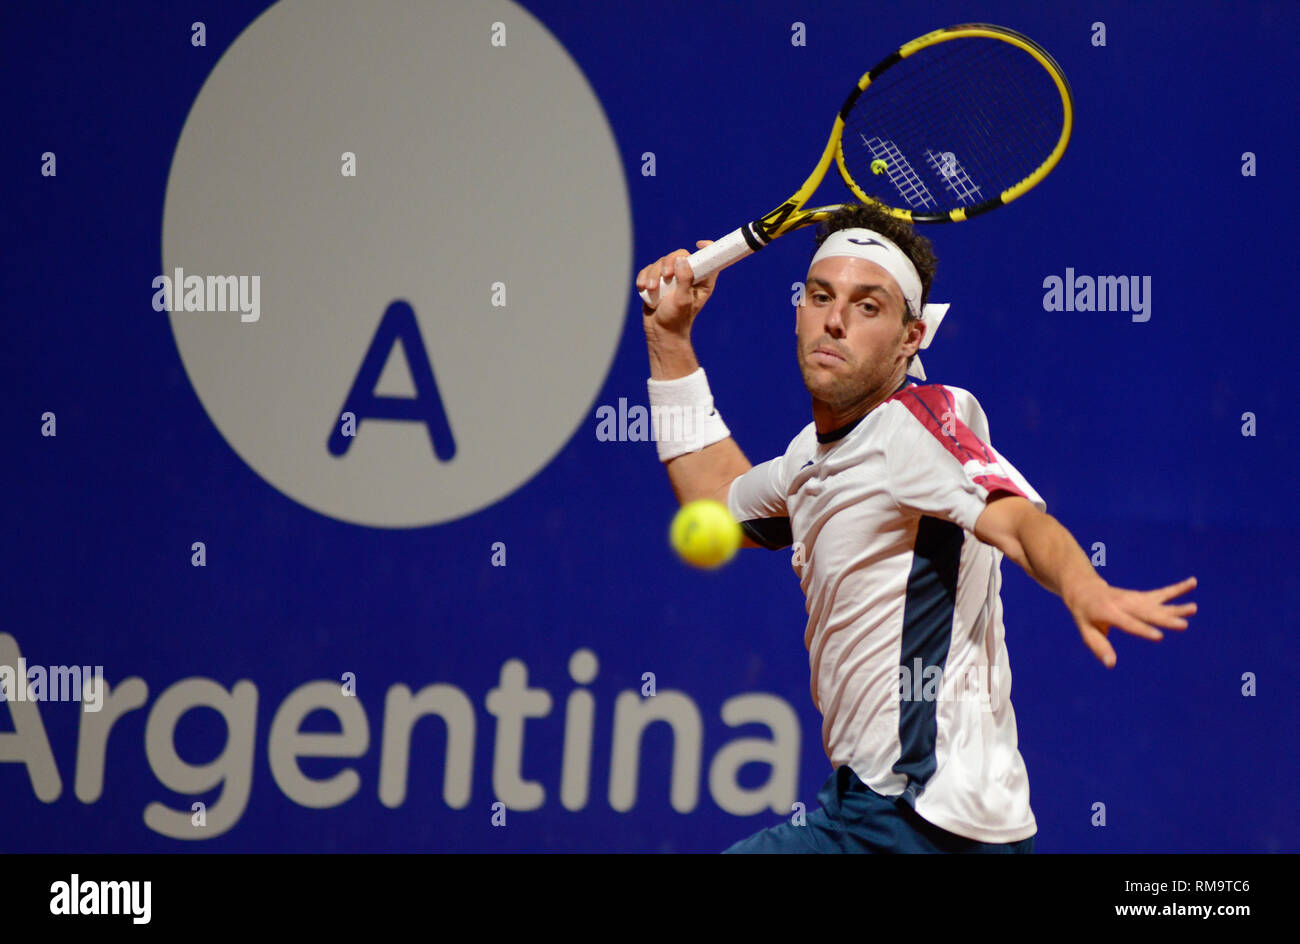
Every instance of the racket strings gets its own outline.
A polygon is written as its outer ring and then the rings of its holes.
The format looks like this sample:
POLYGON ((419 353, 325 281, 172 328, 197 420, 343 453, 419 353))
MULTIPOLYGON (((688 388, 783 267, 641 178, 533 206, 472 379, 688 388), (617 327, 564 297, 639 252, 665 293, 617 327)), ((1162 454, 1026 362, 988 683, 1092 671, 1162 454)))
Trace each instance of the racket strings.
POLYGON ((991 38, 969 37, 927 46, 883 72, 858 99, 846 117, 842 145, 845 167, 862 193, 887 204, 922 212, 946 212, 995 200, 1001 192, 1029 176, 1047 160, 1062 133, 1064 113, 1059 92, 1050 73, 1029 53, 1010 43, 991 38), (873 173, 873 162, 884 161, 882 174, 873 173))

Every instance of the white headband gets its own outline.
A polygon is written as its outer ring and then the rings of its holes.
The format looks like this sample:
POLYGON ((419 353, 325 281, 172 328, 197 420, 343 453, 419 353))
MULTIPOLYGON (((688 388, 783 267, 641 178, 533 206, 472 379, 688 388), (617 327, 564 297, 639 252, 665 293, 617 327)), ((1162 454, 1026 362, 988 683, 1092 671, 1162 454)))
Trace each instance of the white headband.
MULTIPOLYGON (((879 265, 893 277, 902 291, 908 310, 926 323, 927 330, 920 346, 922 350, 929 347, 941 321, 949 308, 949 304, 926 304, 923 309, 920 303, 922 292, 921 281, 913 263, 895 243, 877 232, 862 227, 835 231, 821 245, 812 259, 811 267, 824 258, 845 256, 863 259, 879 265)), ((918 355, 906 373, 922 380, 927 379, 918 355)))

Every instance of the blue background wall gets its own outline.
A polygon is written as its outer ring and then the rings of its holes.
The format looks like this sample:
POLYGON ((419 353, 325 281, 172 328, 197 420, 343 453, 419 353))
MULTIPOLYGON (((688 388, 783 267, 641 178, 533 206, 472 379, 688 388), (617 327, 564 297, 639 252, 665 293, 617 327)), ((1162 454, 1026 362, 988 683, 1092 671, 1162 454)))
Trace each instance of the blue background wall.
MULTIPOLYGON (((0 763, 0 848, 5 851, 536 850, 715 851, 779 818, 775 812, 737 818, 711 800, 709 761, 736 736, 767 736, 763 726, 727 727, 718 716, 723 701, 748 691, 784 698, 802 718, 798 797, 810 806, 828 771, 809 694, 802 597, 786 553, 747 552, 718 574, 686 570, 664 541, 675 502, 652 444, 597 442, 596 407, 644 400, 648 365, 629 271, 591 275, 629 285, 618 356, 576 434, 542 473, 493 506, 451 523, 416 529, 367 529, 298 506, 245 465, 213 426, 188 381, 166 316, 150 310, 168 168, 189 108, 222 53, 269 5, 236 0, 200 10, 189 4, 6 4, 0 22, 7 125, 3 153, 4 511, 1 626, 32 664, 102 664, 110 682, 143 677, 150 701, 113 729, 102 796, 87 804, 75 797, 77 707, 40 705, 63 786, 55 801, 38 800, 24 765, 0 763), (146 714, 164 688, 191 675, 259 689, 252 794, 236 827, 204 842, 176 842, 147 828, 141 813, 154 800, 184 811, 195 798, 160 785, 144 753, 146 714), (299 685, 354 671, 371 738, 361 758, 304 761, 313 777, 354 768, 360 790, 337 808, 312 810, 288 801, 271 776, 265 747, 274 710, 299 685), (699 803, 686 814, 669 805, 670 734, 663 724, 646 733, 636 806, 615 812, 607 797, 615 697, 641 688, 643 673, 695 700, 705 722, 699 803), (438 682, 458 686, 476 706, 473 796, 458 810, 442 801, 443 728, 434 720, 416 729, 407 801, 391 810, 376 795, 385 691, 438 682), (545 786, 546 803, 491 826, 494 721, 484 699, 512 658, 554 699, 550 716, 527 723, 523 774, 545 786), (584 647, 599 657, 590 801, 576 812, 558 803, 568 658, 584 647), (507 542, 509 566, 490 566, 491 542, 507 542), (58 152, 58 177, 39 175, 44 150, 58 152), (189 24, 207 23, 207 48, 190 46, 189 24), (57 413, 58 437, 40 436, 40 415, 57 413), (193 540, 208 545, 208 566, 190 566, 193 540)), ((942 262, 933 297, 954 306, 925 362, 931 380, 972 389, 988 412, 993 438, 1085 548, 1104 541, 1110 583, 1145 590, 1196 574, 1199 616, 1159 645, 1116 637, 1119 665, 1107 673, 1084 648, 1065 608, 1008 561, 1002 569, 1015 707, 1042 851, 1296 851, 1295 533, 1298 526, 1291 373, 1296 363, 1289 211, 1295 208, 1294 4, 926 3, 807 2, 584 4, 530 0, 523 5, 568 49, 603 105, 626 167, 636 265, 726 231, 788 194, 818 154, 839 99, 861 71, 903 41, 942 25, 981 19, 1018 28, 1049 48, 1072 80, 1076 134, 1060 168, 1018 204, 964 225, 928 230, 942 262), (1065 272, 1151 276, 1152 317, 1043 311, 1043 279, 1065 272), (808 46, 791 46, 792 22, 806 23, 808 46), (1258 176, 1242 176, 1243 151, 1257 154, 1258 176), (643 151, 657 153, 657 175, 640 174, 643 151), (1257 674, 1258 695, 1242 697, 1243 673, 1257 674), (1093 22, 1106 23, 1107 46, 1092 46, 1093 22), (1107 827, 1090 825, 1095 802, 1106 804, 1107 827), (1242 436, 1245 412, 1257 416, 1258 435, 1242 436)), ((803 233, 726 272, 693 335, 722 414, 751 462, 777 455, 811 415, 791 349, 789 286, 804 274, 811 239, 803 233)), ((174 737, 181 756, 197 764, 220 752, 226 731, 211 710, 185 716, 174 737)), ((751 764, 741 782, 759 786, 768 770, 751 764)))

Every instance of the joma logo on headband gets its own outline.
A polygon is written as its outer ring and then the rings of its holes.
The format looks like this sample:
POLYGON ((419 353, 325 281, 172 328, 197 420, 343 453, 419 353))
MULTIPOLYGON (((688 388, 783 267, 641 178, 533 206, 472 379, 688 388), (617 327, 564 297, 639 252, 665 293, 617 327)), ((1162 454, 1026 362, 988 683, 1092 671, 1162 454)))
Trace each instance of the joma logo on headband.
POLYGON ((884 244, 877 240, 871 239, 860 239, 852 237, 846 237, 847 241, 860 245, 879 245, 884 247, 884 244))

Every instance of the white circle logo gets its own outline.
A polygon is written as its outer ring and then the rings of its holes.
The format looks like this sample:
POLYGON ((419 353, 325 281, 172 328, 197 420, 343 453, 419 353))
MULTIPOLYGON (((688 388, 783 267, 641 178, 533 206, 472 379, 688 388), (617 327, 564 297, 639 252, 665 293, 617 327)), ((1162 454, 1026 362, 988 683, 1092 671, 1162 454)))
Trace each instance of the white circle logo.
POLYGON ((602 108, 578 67, 555 38, 528 12, 506 0, 362 3, 283 0, 253 21, 218 62, 186 120, 168 178, 163 224, 163 276, 179 276, 169 317, 184 367, 209 417, 237 454, 275 489, 324 515, 374 527, 418 527, 461 518, 508 496, 546 466, 589 415, 619 345, 631 276, 630 215, 621 159, 602 108))

